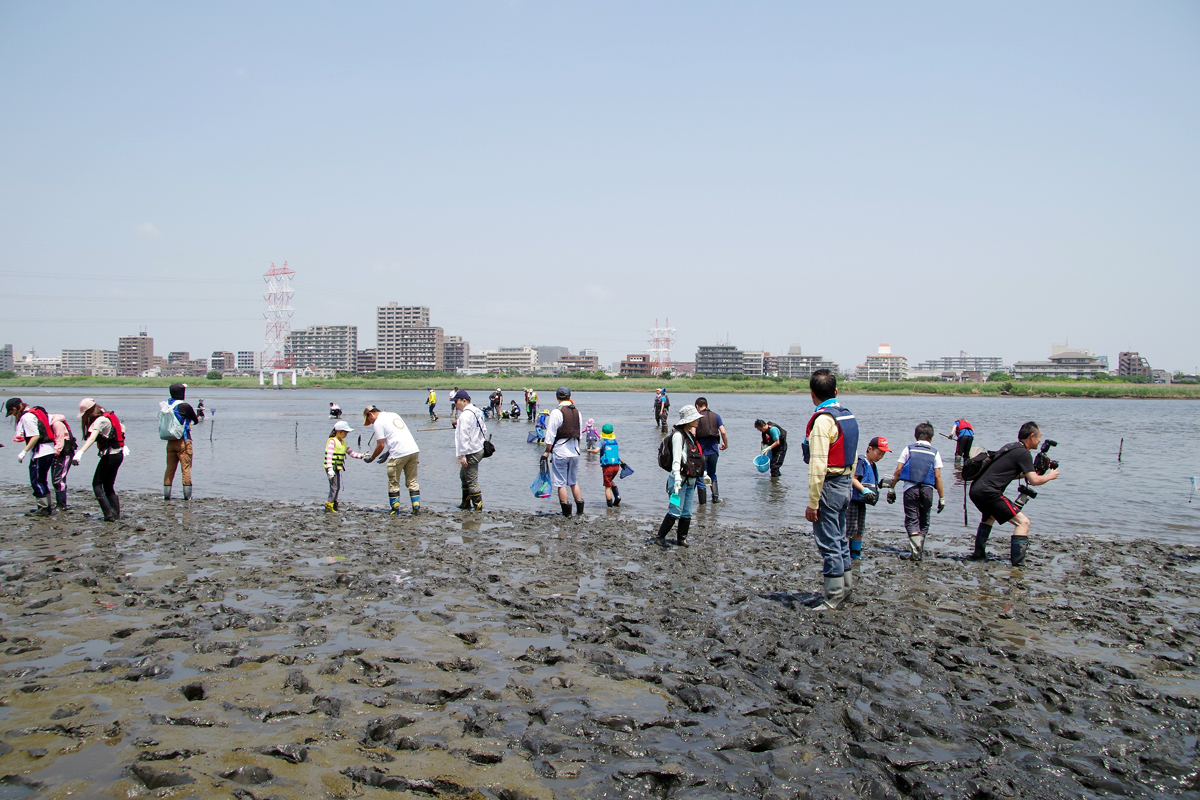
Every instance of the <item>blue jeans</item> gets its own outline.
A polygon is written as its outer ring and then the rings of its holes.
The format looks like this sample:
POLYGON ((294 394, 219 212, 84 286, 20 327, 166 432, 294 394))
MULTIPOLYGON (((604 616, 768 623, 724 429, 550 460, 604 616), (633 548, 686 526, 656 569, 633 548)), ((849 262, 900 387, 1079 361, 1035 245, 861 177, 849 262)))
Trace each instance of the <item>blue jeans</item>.
MULTIPOLYGON (((693 500, 695 496, 696 479, 684 478, 679 491, 681 505, 678 510, 668 505, 668 514, 675 517, 690 519, 691 515, 693 500)), ((674 475, 669 475, 667 483, 667 495, 671 495, 675 490, 675 484, 674 475)))
POLYGON ((705 470, 707 474, 713 481, 717 481, 717 465, 719 454, 717 453, 713 453, 705 456, 705 470))
POLYGON ((35 498, 47 497, 50 493, 50 488, 48 479, 54 459, 54 455, 48 455, 38 458, 31 458, 29 464, 29 474, 31 487, 35 498))
POLYGON ((853 478, 849 475, 840 476, 826 475, 818 507, 818 520, 812 524, 817 547, 823 559, 823 575, 827 577, 839 577, 852 568, 850 551, 846 533, 846 519, 853 478))

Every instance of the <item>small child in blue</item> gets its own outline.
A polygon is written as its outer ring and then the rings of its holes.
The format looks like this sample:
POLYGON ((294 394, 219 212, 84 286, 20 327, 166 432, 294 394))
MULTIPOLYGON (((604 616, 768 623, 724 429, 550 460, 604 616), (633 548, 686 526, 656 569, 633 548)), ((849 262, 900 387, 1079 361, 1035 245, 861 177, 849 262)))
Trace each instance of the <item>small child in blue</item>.
POLYGON ((535 425, 536 443, 540 444, 544 444, 549 410, 542 408, 539 413, 535 425))
POLYGON ((613 425, 605 424, 602 428, 597 446, 588 448, 588 453, 599 453, 605 491, 606 503, 608 507, 619 507, 621 500, 620 493, 614 481, 624 464, 621 460, 619 452, 619 444, 616 439, 613 425))
POLYGON ((885 437, 874 437, 870 441, 864 455, 858 455, 852 481, 852 488, 850 501, 847 507, 846 522, 846 529, 852 564, 861 559, 863 537, 865 530, 866 506, 876 504, 879 494, 879 475, 877 463, 890 448, 885 437))
POLYGON ((894 503, 896 498, 895 483, 901 479, 908 484, 904 491, 905 526, 908 536, 912 560, 918 561, 922 558, 925 541, 929 528, 933 494, 935 487, 939 496, 938 513, 944 511, 945 501, 941 472, 942 462, 940 454, 931 444, 934 434, 934 428, 928 421, 916 426, 914 434, 917 441, 901 451, 887 499, 889 503, 894 503))

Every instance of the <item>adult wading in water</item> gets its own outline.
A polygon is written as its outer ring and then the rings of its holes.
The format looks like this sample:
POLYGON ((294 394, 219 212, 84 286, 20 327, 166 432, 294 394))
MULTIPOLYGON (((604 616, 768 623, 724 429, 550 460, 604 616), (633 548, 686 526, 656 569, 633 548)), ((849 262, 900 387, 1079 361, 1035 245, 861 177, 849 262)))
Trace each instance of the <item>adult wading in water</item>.
POLYGON ((15 442, 24 442, 24 448, 18 453, 17 460, 21 464, 26 457, 30 457, 29 468, 30 483, 37 507, 29 512, 27 516, 50 517, 54 512, 48 479, 51 473, 55 453, 55 449, 49 416, 43 408, 26 405, 20 398, 11 398, 5 403, 6 417, 16 417, 16 431, 15 442))
POLYGON ((126 429, 114 413, 106 411, 91 398, 83 398, 78 405, 82 431, 88 437, 72 458, 74 464, 79 465, 83 454, 95 443, 99 459, 92 481, 93 491, 103 514, 104 522, 118 521, 121 515, 119 498, 115 489, 115 480, 125 454, 124 438, 126 429))
POLYGON ((183 497, 186 501, 192 498, 192 480, 193 446, 191 431, 191 426, 201 421, 196 412, 190 404, 184 402, 187 384, 177 383, 169 386, 170 399, 159 406, 163 411, 173 413, 183 429, 182 438, 166 440, 166 467, 163 483, 163 496, 166 501, 171 499, 173 481, 177 466, 181 471, 183 497))

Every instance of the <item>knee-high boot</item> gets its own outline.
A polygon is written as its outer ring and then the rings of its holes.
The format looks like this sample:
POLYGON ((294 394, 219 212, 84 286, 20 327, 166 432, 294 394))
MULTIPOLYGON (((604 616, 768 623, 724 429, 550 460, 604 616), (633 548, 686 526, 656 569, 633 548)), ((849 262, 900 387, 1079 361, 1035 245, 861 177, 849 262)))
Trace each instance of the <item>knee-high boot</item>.
POLYGON ((677 518, 668 513, 664 517, 660 525, 657 536, 654 540, 654 543, 664 547, 667 546, 666 536, 671 530, 674 525, 677 518))
POLYGON ((110 505, 106 494, 102 486, 93 486, 94 494, 103 514, 103 520, 107 522, 115 521, 116 517, 113 510, 110 505))
POLYGON ((690 546, 686 543, 686 539, 690 531, 691 518, 681 518, 678 526, 676 544, 682 547, 686 547, 690 546))
POLYGON ((121 516, 120 503, 118 495, 115 492, 107 493, 107 497, 109 505, 113 512, 116 520, 120 520, 121 516))

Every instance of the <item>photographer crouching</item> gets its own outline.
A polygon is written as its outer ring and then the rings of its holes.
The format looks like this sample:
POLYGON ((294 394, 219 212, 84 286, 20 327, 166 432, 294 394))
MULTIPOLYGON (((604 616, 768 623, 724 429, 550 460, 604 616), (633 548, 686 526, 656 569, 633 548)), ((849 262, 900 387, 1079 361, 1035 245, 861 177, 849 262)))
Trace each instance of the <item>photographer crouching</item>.
POLYGON ((977 530, 974 551, 970 560, 985 560, 987 543, 993 524, 1011 522, 1015 525, 1010 544, 1011 566, 1022 566, 1027 551, 1030 522, 1021 509, 1030 497, 1036 497, 1036 492, 1027 487, 1040 486, 1059 477, 1058 463, 1049 459, 1046 452, 1055 442, 1048 439, 1036 459, 1031 454, 1042 441, 1041 431, 1035 422, 1031 421, 1022 425, 1018 435, 1019 441, 1005 446, 997 452, 991 462, 971 484, 970 499, 984 517, 977 530), (1015 503, 1003 495, 1012 481, 1022 478, 1027 485, 1018 486, 1019 497, 1015 503))

